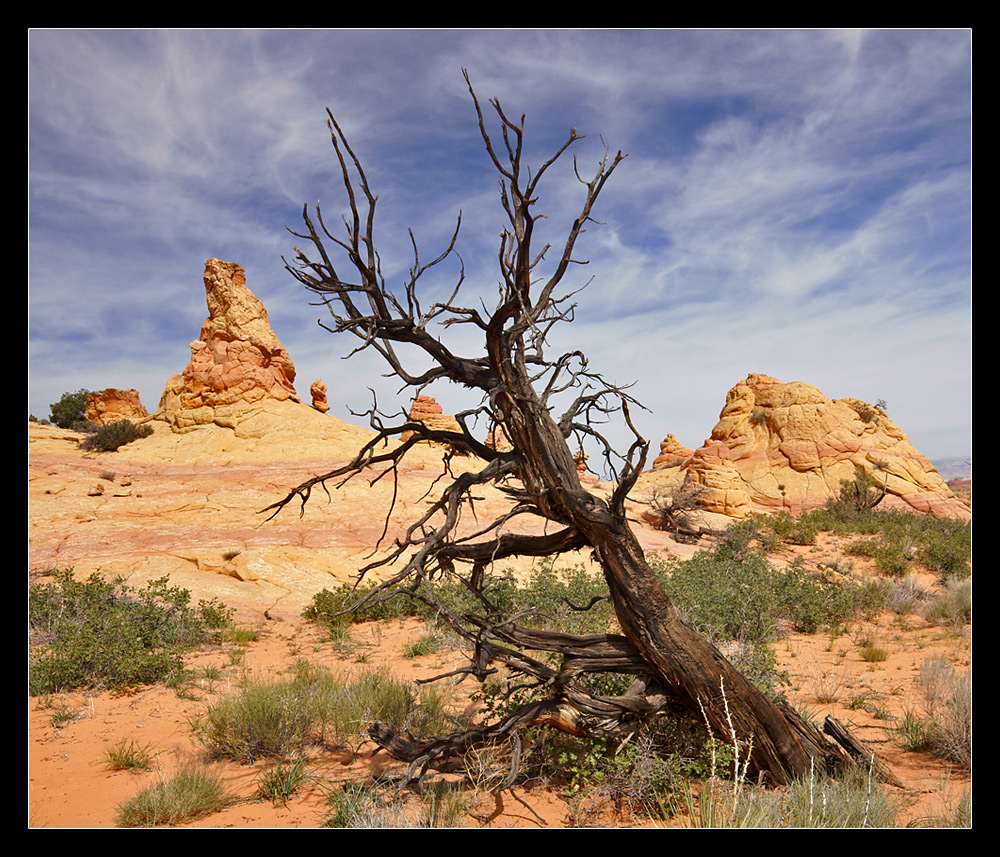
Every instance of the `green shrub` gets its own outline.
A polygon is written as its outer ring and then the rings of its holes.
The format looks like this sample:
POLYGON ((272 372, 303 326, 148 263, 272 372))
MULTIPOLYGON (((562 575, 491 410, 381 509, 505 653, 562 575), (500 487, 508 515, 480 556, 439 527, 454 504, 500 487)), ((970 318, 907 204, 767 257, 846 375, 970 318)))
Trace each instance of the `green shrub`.
POLYGON ((783 543, 797 545, 811 545, 815 543, 818 528, 814 521, 807 516, 793 516, 786 511, 775 515, 768 516, 763 522, 765 526, 772 530, 778 540, 783 543))
POLYGON ((581 737, 540 729, 528 733, 522 768, 526 776, 546 778, 573 798, 578 808, 574 813, 576 823, 586 823, 589 806, 599 811, 609 807, 638 816, 667 818, 680 808, 680 796, 689 789, 691 781, 712 776, 713 765, 725 768, 733 762, 729 747, 712 743, 703 724, 672 719, 642 728, 625 743, 581 737))
POLYGON ((193 821, 222 810, 231 805, 233 801, 227 790, 217 775, 202 767, 190 767, 182 770, 172 777, 160 780, 157 784, 144 790, 118 808, 117 826, 127 828, 177 824, 193 821))
MULTIPOLYGON (((523 613, 525 622, 535 627, 558 629, 570 633, 598 633, 607 631, 610 623, 614 623, 614 613, 609 600, 600 601, 589 610, 573 609, 587 606, 595 599, 607 598, 607 587, 602 577, 591 573, 582 565, 559 571, 554 570, 551 561, 542 561, 534 573, 523 583, 515 582, 512 573, 504 573, 483 581, 482 592, 490 607, 477 600, 463 582, 452 579, 429 582, 439 603, 455 614, 467 612, 523 613)), ((432 620, 436 617, 434 610, 424 602, 400 592, 370 602, 354 612, 349 612, 351 606, 372 592, 375 586, 366 584, 355 588, 344 585, 333 591, 325 589, 315 595, 312 602, 303 612, 304 618, 332 629, 354 622, 389 619, 409 616, 432 620)))
POLYGON ((855 463, 853 480, 841 480, 838 496, 834 502, 850 510, 859 511, 873 509, 881 502, 885 495, 885 488, 884 483, 868 470, 855 463))
POLYGON ((50 405, 50 422, 61 429, 75 429, 78 424, 85 423, 86 400, 91 391, 85 389, 81 389, 74 393, 64 392, 58 402, 50 405))
POLYGON ((971 573, 971 524, 967 521, 952 519, 935 519, 934 523, 929 525, 924 529, 922 543, 919 549, 919 560, 931 571, 946 577, 967 578, 971 573))
POLYGON ((147 424, 138 425, 128 420, 119 420, 101 426, 81 442, 81 448, 90 451, 115 451, 120 447, 136 440, 150 436, 153 432, 153 428, 147 424))
POLYGON ((779 568, 770 563, 762 553, 750 550, 733 551, 725 542, 711 550, 700 552, 688 560, 654 560, 654 565, 668 594, 691 624, 711 639, 761 643, 776 639, 783 625, 810 634, 821 627, 837 625, 857 616, 869 616, 879 611, 884 603, 885 591, 881 585, 837 581, 826 575, 814 575, 797 565, 779 568))
POLYGON ((209 640, 229 621, 230 611, 212 600, 192 608, 188 590, 168 586, 168 578, 159 579, 136 591, 119 578, 104 580, 94 573, 85 581, 75 581, 71 569, 56 571, 53 584, 33 584, 29 589, 29 691, 34 695, 84 688, 106 687, 113 689, 167 680, 183 672, 181 655, 209 640))

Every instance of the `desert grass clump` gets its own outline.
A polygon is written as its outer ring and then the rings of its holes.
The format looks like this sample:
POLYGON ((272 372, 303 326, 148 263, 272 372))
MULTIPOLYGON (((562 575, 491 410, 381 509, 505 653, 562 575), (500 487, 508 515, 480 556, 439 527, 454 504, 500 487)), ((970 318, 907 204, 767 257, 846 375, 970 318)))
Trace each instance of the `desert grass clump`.
POLYGON ((888 659, 889 653, 888 649, 883 645, 879 636, 875 632, 868 631, 860 633, 856 640, 859 655, 864 662, 873 663, 881 663, 888 659))
POLYGON ((109 769, 113 771, 126 771, 140 772, 149 770, 152 765, 154 755, 148 745, 142 745, 130 739, 122 739, 115 744, 111 745, 106 749, 105 760, 109 769))
POLYGON ((329 723, 334 735, 342 740, 355 735, 366 734, 371 722, 378 721, 396 730, 403 729, 416 706, 414 695, 409 685, 392 677, 386 669, 375 669, 362 672, 346 684, 328 714, 329 723))
POLYGON ((189 767, 168 778, 161 778, 158 783, 144 790, 118 808, 117 827, 129 828, 179 824, 196 820, 224 809, 232 804, 232 799, 220 778, 205 767, 189 767))
POLYGON ((813 776, 796 781, 780 791, 742 784, 734 791, 729 784, 715 780, 705 783, 696 805, 690 800, 691 824, 698 827, 788 829, 819 828, 841 829, 892 828, 897 824, 898 807, 875 779, 872 772, 861 766, 856 766, 839 778, 820 778, 813 776))
POLYGON ((328 713, 343 690, 343 683, 335 678, 326 670, 300 663, 291 679, 277 680, 248 677, 238 689, 217 701, 194 724, 197 732, 214 758, 229 758, 247 765, 259 758, 286 758, 300 753, 310 744, 323 738, 328 713))
POLYGON ((937 656, 925 660, 920 669, 919 680, 924 699, 924 707, 927 717, 927 729, 930 748, 935 754, 968 768, 971 763, 972 725, 972 705, 971 676, 969 672, 959 672, 942 658, 937 656))
POLYGON ((262 798, 277 803, 286 803, 291 796, 304 785, 314 779, 313 775, 308 771, 308 760, 304 757, 299 757, 293 761, 287 762, 280 761, 270 766, 265 764, 262 769, 259 787, 259 793, 262 798))
POLYGON ((409 659, 413 659, 424 655, 438 653, 441 649, 443 644, 443 640, 441 635, 433 629, 429 629, 417 640, 404 646, 404 656, 409 659))
POLYGON ((972 586, 971 579, 953 579, 946 582, 943 592, 923 607, 922 614, 926 620, 932 623, 957 630, 961 630, 971 622, 972 610, 972 586))
POLYGON ((409 685, 392 678, 385 670, 368 670, 350 679, 334 676, 329 670, 300 661, 288 678, 278 680, 249 677, 239 688, 210 707, 194 725, 203 742, 215 758, 229 758, 246 764, 261 758, 287 759, 301 754, 311 744, 327 740, 343 742, 365 733, 371 722, 380 721, 398 730, 404 728, 416 706, 409 685))
POLYGON ((365 783, 345 782, 327 793, 328 813, 320 826, 330 828, 381 829, 455 828, 463 826, 468 810, 466 797, 460 788, 448 783, 438 782, 428 784, 418 800, 408 800, 395 789, 387 790, 365 783))

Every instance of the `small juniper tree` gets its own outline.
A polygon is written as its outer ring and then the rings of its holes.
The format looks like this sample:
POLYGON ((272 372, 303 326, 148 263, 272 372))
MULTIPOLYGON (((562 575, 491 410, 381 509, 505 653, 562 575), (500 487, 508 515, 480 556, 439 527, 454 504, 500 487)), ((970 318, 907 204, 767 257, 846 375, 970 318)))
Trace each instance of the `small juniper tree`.
POLYGON ((85 422, 86 401, 91 392, 85 389, 81 389, 75 392, 65 392, 57 402, 50 405, 50 422, 60 428, 73 429, 81 423, 85 422))

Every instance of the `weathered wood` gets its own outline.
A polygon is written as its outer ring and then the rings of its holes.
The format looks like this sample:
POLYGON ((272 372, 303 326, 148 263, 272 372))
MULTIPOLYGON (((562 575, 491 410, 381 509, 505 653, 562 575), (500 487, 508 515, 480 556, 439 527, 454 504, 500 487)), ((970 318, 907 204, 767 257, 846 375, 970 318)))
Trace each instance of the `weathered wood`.
POLYGON ((357 350, 376 349, 396 377, 419 391, 439 378, 482 392, 482 407, 458 417, 462 431, 430 431, 419 422, 387 427, 375 407, 368 413, 377 435, 351 464, 305 482, 267 510, 275 514, 296 499, 304 506, 314 490, 380 468, 378 478, 396 478, 399 464, 416 441, 429 438, 484 461, 482 468, 443 482, 440 497, 424 510, 390 550, 360 571, 393 566, 391 577, 366 598, 377 599, 398 587, 430 604, 470 645, 469 673, 482 678, 503 664, 547 696, 489 726, 425 740, 403 737, 376 723, 371 736, 392 755, 410 763, 409 778, 416 780, 478 746, 514 741, 519 731, 541 722, 577 735, 618 736, 672 712, 706 720, 717 737, 749 754, 749 771, 774 784, 847 764, 850 756, 786 706, 775 704, 746 680, 713 646, 686 625, 661 587, 626 519, 625 499, 643 467, 648 447, 629 417, 630 395, 590 370, 582 351, 551 358, 546 354, 547 335, 553 324, 572 320, 573 304, 555 292, 575 261, 573 252, 604 186, 625 156, 604 154, 591 180, 575 174, 584 189, 582 205, 546 275, 541 272, 547 249, 532 247, 539 182, 579 136, 574 129, 556 153, 535 171, 522 166, 523 121, 512 122, 496 100, 491 102, 501 135, 491 135, 480 102, 469 83, 483 144, 500 178, 502 204, 507 220, 499 249, 500 298, 491 314, 455 303, 465 272, 461 270, 450 298, 423 308, 417 283, 427 271, 454 257, 458 227, 444 252, 429 263, 421 263, 414 244, 414 262, 400 297, 387 288, 381 273, 374 232, 375 199, 362 166, 331 112, 327 121, 350 208, 341 238, 330 233, 319 211, 303 209, 304 233, 293 233, 313 246, 315 259, 296 247, 296 262, 285 267, 331 310, 330 331, 358 337, 357 350), (602 569, 623 634, 579 637, 525 628, 499 614, 480 585, 487 565, 510 556, 547 556, 589 547, 602 569), (616 475, 617 487, 609 498, 595 497, 581 485, 569 439, 596 443, 616 475), (462 510, 472 505, 473 488, 495 483, 511 497, 512 511, 472 535, 457 536, 462 510), (478 615, 455 615, 436 600, 428 581, 439 575, 458 576, 483 605, 478 615), (602 698, 581 692, 578 679, 586 673, 608 671, 636 676, 632 690, 621 698, 602 698), (461 357, 448 347, 438 332, 458 323, 480 330, 484 348, 477 357, 461 357), (474 439, 465 422, 475 414, 502 428, 513 448, 501 453, 474 439), (618 411, 635 438, 623 456, 594 427, 618 411), (430 367, 410 372, 395 349, 399 342, 415 347, 430 359, 430 367), (515 531, 522 516, 545 521, 544 536, 515 531), (351 276, 342 279, 327 248, 329 242, 342 256, 351 276), (531 655, 531 651, 556 652, 564 657, 558 669, 531 655), (559 417, 555 415, 555 401, 569 390, 576 393, 559 417), (405 431, 413 435, 400 446, 384 447, 382 441, 405 431))
POLYGON ((827 716, 824 721, 823 732, 834 739, 839 745, 845 749, 858 764, 866 768, 870 767, 878 778, 882 781, 901 788, 903 784, 893 773, 889 767, 869 748, 865 746, 839 721, 833 717, 827 716))

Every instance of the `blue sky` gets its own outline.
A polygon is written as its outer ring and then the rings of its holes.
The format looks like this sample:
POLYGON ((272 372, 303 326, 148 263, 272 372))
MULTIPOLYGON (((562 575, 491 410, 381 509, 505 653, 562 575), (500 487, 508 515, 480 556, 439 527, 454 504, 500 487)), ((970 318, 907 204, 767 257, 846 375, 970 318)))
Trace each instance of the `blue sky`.
MULTIPOLYGON (((380 198, 376 234, 388 283, 401 286, 412 259, 407 230, 411 227, 426 259, 440 252, 462 210, 459 249, 466 266, 465 304, 495 303, 497 238, 502 224, 496 178, 483 147, 461 70, 466 67, 482 101, 496 97, 514 117, 526 113, 526 160, 536 165, 553 153, 574 127, 587 137, 574 147, 584 172, 593 170, 606 145, 629 154, 605 189, 577 255, 591 260, 571 285, 591 284, 578 297, 577 321, 556 333, 553 349, 585 348, 593 369, 624 385, 650 409, 635 419, 655 450, 668 431, 693 448, 709 435, 730 388, 752 371, 812 383, 831 398, 886 399, 889 414, 930 459, 971 455, 971 33, 966 30, 449 30, 34 30, 29 33, 29 411, 41 417, 66 390, 135 387, 152 411, 169 376, 183 370, 207 312, 201 278, 207 257, 239 262, 296 365, 301 396, 322 376, 335 417, 367 407, 374 386, 387 410, 407 404, 373 359, 340 360, 354 346, 320 330, 309 296, 284 268, 305 203, 320 201, 331 223, 345 206, 324 118, 327 106, 337 115, 380 198)), ((538 206, 556 245, 580 207, 580 189, 568 159, 543 185, 538 206)), ((473 357, 481 351, 470 330, 451 328, 456 350, 473 357)), ((426 282, 429 295, 450 291, 456 268, 448 266, 426 282)), ((451 411, 474 405, 460 390, 430 390, 451 411)))

